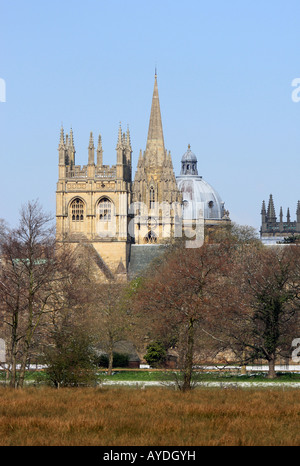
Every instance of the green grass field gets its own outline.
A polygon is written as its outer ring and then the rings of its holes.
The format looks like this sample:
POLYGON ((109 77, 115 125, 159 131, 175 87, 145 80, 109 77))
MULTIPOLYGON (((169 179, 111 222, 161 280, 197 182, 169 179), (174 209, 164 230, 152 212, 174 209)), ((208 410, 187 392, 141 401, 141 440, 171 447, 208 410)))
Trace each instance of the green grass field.
MULTIPOLYGON (((105 372, 99 374, 99 378, 104 381, 106 380, 115 381, 160 381, 171 381, 175 380, 174 374, 170 371, 167 372, 163 371, 143 371, 115 370, 112 376, 107 376, 105 372)), ((267 382, 269 381, 266 376, 266 373, 256 373, 244 375, 241 375, 237 373, 229 372, 194 372, 193 381, 198 382, 202 382, 226 381, 235 382, 246 381, 267 382)), ((300 382, 300 373, 278 373, 275 382, 300 382)))
MULTIPOLYGON (((176 378, 173 371, 155 370, 142 370, 114 369, 112 376, 107 376, 107 371, 103 370, 98 372, 98 379, 99 383, 112 382, 159 382, 163 383, 174 382, 176 378)), ((230 382, 234 383, 245 382, 270 382, 266 373, 257 372, 252 374, 242 375, 237 372, 223 371, 217 371, 213 372, 195 372, 193 378, 193 382, 230 382)), ((25 380, 28 383, 33 383, 37 385, 43 385, 47 383, 47 378, 45 372, 41 371, 28 371, 25 380)), ((300 382, 300 373, 284 372, 279 372, 276 378, 271 382, 276 383, 300 382)), ((2 372, 0 375, 0 380, 4 381, 6 375, 2 372)))

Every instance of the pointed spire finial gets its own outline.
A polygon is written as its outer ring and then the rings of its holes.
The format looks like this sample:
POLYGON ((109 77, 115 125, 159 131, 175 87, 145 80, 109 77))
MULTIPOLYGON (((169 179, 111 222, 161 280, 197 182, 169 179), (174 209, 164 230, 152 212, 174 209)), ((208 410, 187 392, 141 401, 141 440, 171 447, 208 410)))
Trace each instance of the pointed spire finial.
POLYGON ((119 126, 118 135, 117 146, 116 148, 117 150, 122 148, 123 146, 123 139, 121 123, 120 121, 119 126))
POLYGON ((102 141, 101 134, 99 134, 98 139, 98 150, 102 150, 102 141))
POLYGON ((150 117, 148 132, 146 150, 147 153, 157 154, 159 158, 161 163, 163 163, 165 150, 162 123, 160 108, 158 89, 157 80, 155 75, 155 80, 154 85, 152 101, 150 117))
MULTIPOLYGON (((63 125, 61 125, 60 135, 59 146, 58 144, 59 160, 59 165, 61 166, 65 166, 66 164, 66 149, 64 133, 63 125)), ((64 174, 63 176, 65 176, 64 174)))
POLYGON ((269 201, 267 214, 269 222, 270 221, 276 221, 276 217, 274 205, 272 194, 270 194, 270 196, 269 201))
POLYGON ((94 151, 95 147, 94 146, 93 134, 91 131, 90 134, 89 144, 88 151, 88 165, 93 165, 94 163, 94 151))
POLYGON ((99 134, 98 139, 97 156, 97 166, 100 167, 103 165, 103 156, 102 141, 101 134, 99 134))
POLYGON ((68 136, 67 139, 67 150, 68 152, 67 156, 68 164, 69 164, 71 168, 75 165, 75 150, 73 132, 72 128, 71 126, 69 138, 68 136))
POLYGON ((90 132, 89 146, 90 148, 94 147, 93 132, 90 132))
POLYGON ((130 134, 129 125, 127 125, 126 141, 126 145, 131 149, 131 141, 130 134))
POLYGON ((70 138, 69 143, 72 148, 74 148, 74 139, 72 127, 71 126, 70 133, 70 138))
POLYGON ((63 125, 61 125, 60 135, 60 139, 59 146, 63 146, 65 145, 64 130, 63 125))

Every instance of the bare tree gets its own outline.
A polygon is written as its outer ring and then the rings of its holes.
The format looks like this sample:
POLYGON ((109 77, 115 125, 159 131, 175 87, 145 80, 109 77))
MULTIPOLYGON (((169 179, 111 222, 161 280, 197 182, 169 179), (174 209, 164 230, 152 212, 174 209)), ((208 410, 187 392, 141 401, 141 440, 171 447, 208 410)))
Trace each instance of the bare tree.
POLYGON ((3 219, 0 219, 0 242, 1 240, 7 231, 8 227, 6 223, 3 219))
MULTIPOLYGON (((96 373, 97 369, 95 361, 96 355, 94 349, 94 344, 93 335, 89 330, 85 313, 85 307, 83 303, 77 302, 74 306, 66 301, 64 307, 50 314, 47 320, 47 339, 42 352, 44 361, 46 365, 45 372, 50 382, 57 388, 65 386, 74 386, 95 384, 96 379, 96 373)), ((80 292, 78 295, 80 300, 80 292)))
POLYGON ((95 341, 102 351, 108 355, 108 374, 111 375, 113 366, 113 355, 116 343, 124 340, 129 333, 130 323, 130 317, 127 310, 125 295, 126 285, 127 284, 113 280, 107 283, 93 283, 93 302, 91 306, 92 311, 91 320, 91 332, 94 336, 95 341))
POLYGON ((291 343, 296 334, 299 321, 300 299, 300 270, 299 265, 300 249, 297 245, 291 246, 259 247, 255 246, 236 250, 234 262, 227 276, 222 295, 214 304, 211 315, 211 331, 217 334, 227 349, 231 349, 242 364, 248 363, 258 359, 266 360, 269 366, 268 378, 276 377, 275 369, 275 363, 278 357, 289 357, 291 350, 291 343))
POLYGON ((151 270, 136 294, 133 306, 137 315, 144 319, 144 324, 147 331, 162 341, 170 340, 176 341, 176 346, 180 355, 180 364, 183 375, 182 391, 190 390, 196 348, 201 340, 200 334, 205 325, 213 299, 219 293, 223 275, 229 265, 229 255, 231 246, 223 243, 217 244, 205 244, 199 249, 186 249, 180 246, 171 249, 163 262, 159 264, 157 268, 151 270))
POLYGON ((21 208, 19 226, 12 230, 8 231, 2 236, 1 245, 0 295, 1 303, 1 318, 7 330, 9 343, 9 356, 11 364, 11 375, 10 386, 15 387, 23 387, 26 367, 30 357, 30 353, 43 323, 44 316, 53 309, 52 304, 58 301, 59 287, 66 272, 60 273, 62 263, 64 269, 67 264, 66 258, 57 253, 53 228, 51 224, 52 217, 44 213, 38 202, 27 202, 29 203, 21 208), (17 373, 17 364, 21 366, 17 373))

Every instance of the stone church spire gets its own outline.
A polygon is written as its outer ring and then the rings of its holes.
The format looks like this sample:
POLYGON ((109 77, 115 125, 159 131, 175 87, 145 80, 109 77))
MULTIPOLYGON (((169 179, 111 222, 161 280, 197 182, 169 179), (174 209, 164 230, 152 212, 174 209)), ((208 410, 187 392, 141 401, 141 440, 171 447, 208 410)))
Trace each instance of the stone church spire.
POLYGON ((158 90, 157 79, 157 75, 155 72, 155 77, 151 108, 146 147, 144 154, 140 153, 136 172, 132 189, 133 198, 133 202, 137 202, 143 206, 143 210, 136 219, 135 242, 139 243, 150 242, 160 242, 165 240, 164 234, 168 229, 168 233, 171 237, 174 232, 174 214, 171 208, 172 203, 181 203, 181 194, 178 190, 170 152, 168 154, 165 148, 158 90), (163 214, 158 208, 164 204, 170 207, 169 217, 163 214), (148 215, 155 218, 155 229, 153 224, 149 226, 148 215))
POLYGON ((146 149, 146 158, 154 160, 156 165, 162 165, 164 160, 165 155, 165 151, 163 131, 158 90, 157 79, 157 75, 155 71, 155 79, 154 86, 151 109, 147 140, 146 149))

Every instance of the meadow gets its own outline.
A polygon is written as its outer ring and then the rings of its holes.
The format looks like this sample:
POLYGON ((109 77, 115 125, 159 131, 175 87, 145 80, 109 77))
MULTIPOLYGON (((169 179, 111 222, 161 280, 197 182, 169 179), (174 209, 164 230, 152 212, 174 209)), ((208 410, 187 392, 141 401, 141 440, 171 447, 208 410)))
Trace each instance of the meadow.
POLYGON ((15 390, 3 387, 0 390, 0 446, 300 446, 299 422, 300 418, 300 390, 292 388, 235 389, 197 388, 188 393, 184 393, 168 388, 131 388, 121 387, 73 388, 27 387, 21 390, 15 390))

